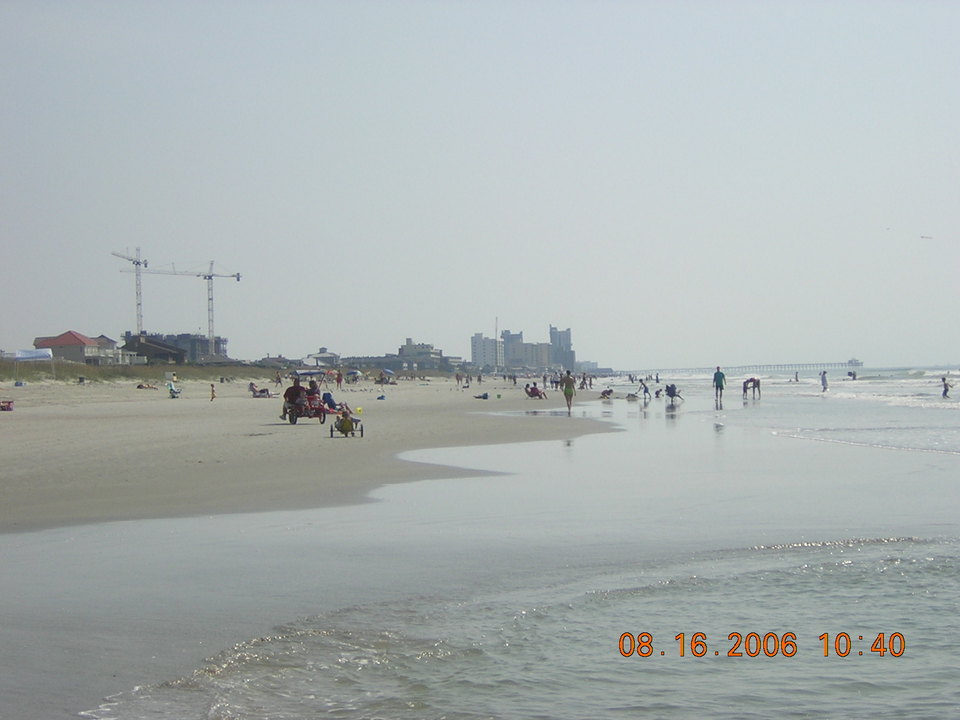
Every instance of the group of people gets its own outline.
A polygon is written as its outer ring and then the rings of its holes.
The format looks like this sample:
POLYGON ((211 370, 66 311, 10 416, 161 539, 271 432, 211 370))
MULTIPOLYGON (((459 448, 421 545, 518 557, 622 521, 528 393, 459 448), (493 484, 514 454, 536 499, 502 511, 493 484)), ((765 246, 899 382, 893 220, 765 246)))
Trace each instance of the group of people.
POLYGON ((316 380, 310 380, 306 388, 301 385, 300 377, 294 377, 292 384, 284 391, 283 396, 282 412, 280 416, 280 420, 287 420, 290 412, 300 412, 301 408, 309 402, 308 398, 319 397, 320 404, 330 410, 349 414, 351 410, 345 402, 337 403, 331 392, 327 391, 322 392, 316 380))
MULTIPOLYGON (((567 370, 564 375, 558 375, 558 380, 552 384, 555 389, 559 389, 563 394, 565 399, 568 411, 568 416, 572 414, 572 404, 577 388, 577 378, 572 375, 571 371, 567 370)), ((546 399, 547 395, 544 389, 538 386, 536 380, 531 384, 526 384, 524 388, 525 393, 528 397, 536 399, 546 399)), ((546 376, 544 376, 544 385, 546 385, 546 376)))
MULTIPOLYGON (((715 392, 715 399, 718 403, 722 403, 723 392, 726 384, 726 379, 725 374, 718 365, 713 376, 713 385, 715 392)), ((742 395, 745 400, 748 396, 748 392, 752 390, 753 397, 756 398, 761 395, 761 382, 759 378, 755 377, 750 377, 743 381, 742 388, 742 395)))
POLYGON ((526 384, 524 389, 527 396, 531 398, 540 399, 546 399, 547 395, 543 389, 538 387, 536 381, 531 384, 526 384))

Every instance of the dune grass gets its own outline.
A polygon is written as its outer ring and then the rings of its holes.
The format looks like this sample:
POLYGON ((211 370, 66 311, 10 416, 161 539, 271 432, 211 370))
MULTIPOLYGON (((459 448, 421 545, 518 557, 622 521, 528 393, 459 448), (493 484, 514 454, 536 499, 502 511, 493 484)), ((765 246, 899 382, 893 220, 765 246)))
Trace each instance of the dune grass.
POLYGON ((86 382, 141 381, 154 383, 165 382, 165 372, 175 372, 179 380, 203 380, 216 381, 222 377, 232 379, 259 379, 273 376, 276 370, 246 365, 200 366, 194 365, 93 366, 61 360, 47 361, 16 362, 11 359, 1 359, 0 364, 0 381, 11 382, 17 380, 28 382, 58 381, 76 383, 82 376, 86 382))

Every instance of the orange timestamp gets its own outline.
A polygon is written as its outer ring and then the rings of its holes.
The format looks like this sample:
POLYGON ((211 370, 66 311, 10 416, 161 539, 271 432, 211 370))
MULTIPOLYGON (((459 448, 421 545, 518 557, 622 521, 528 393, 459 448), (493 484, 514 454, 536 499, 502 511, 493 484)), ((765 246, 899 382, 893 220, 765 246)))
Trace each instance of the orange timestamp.
MULTIPOLYGON (((671 654, 683 658, 688 656, 697 657, 714 656, 739 657, 794 657, 799 651, 797 636, 794 632, 776 633, 732 632, 727 635, 727 643, 718 649, 712 646, 705 632, 696 632, 688 635, 682 632, 674 636, 675 647, 670 645, 671 654)), ((862 656, 867 652, 883 657, 888 654, 893 657, 901 657, 906 651, 906 641, 902 633, 876 633, 871 642, 869 637, 842 632, 834 634, 822 633, 819 637, 823 657, 835 656, 839 657, 862 656)), ((618 640, 619 653, 626 658, 634 656, 644 658, 655 656, 663 657, 669 655, 666 648, 655 647, 653 635, 649 632, 634 634, 625 631, 618 640)))

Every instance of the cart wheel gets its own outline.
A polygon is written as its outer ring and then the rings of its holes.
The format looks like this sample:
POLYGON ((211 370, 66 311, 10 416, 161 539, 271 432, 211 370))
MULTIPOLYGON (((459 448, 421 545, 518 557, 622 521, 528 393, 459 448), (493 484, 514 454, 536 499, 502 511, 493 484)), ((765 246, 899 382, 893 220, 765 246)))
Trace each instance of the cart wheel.
POLYGON ((291 425, 293 425, 297 424, 298 419, 296 415, 292 413, 288 413, 288 420, 291 425))
POLYGON ((330 427, 330 437, 333 438, 334 436, 334 428, 332 424, 330 427))
POLYGON ((321 409, 319 412, 319 420, 320 424, 324 424, 326 420, 326 414, 327 414, 325 410, 321 409))

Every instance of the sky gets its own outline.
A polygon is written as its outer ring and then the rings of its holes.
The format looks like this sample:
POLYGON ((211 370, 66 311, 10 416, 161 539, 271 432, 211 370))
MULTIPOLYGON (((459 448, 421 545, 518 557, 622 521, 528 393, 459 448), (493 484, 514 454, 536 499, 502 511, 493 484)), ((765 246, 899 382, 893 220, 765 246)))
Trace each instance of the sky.
MULTIPOLYGON (((110 254, 142 255, 153 269, 242 274, 214 280, 215 328, 235 358, 302 357, 323 347, 344 355, 394 354, 408 337, 469 360, 471 335, 521 330, 527 342, 548 342, 550 325, 570 330, 578 358, 618 369, 862 360, 869 366, 960 365, 960 334, 951 318, 958 297, 960 153, 956 127, 960 112, 960 2, 746 1, 389 0, 289 1, 0 0, 0 349, 32 348, 33 339, 70 330, 118 338, 136 325, 134 265, 110 254)), ((144 330, 159 333, 207 332, 207 282, 194 276, 142 275, 144 330)))

